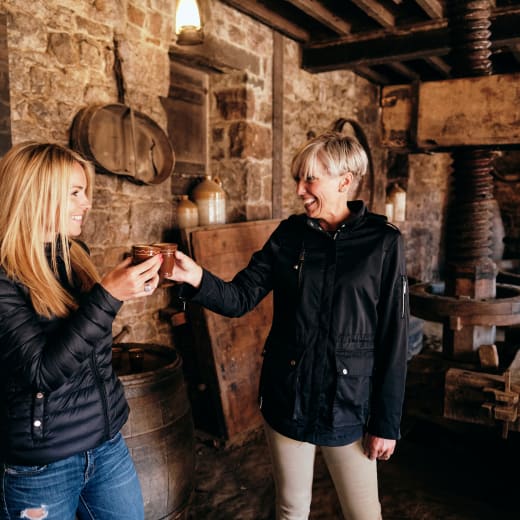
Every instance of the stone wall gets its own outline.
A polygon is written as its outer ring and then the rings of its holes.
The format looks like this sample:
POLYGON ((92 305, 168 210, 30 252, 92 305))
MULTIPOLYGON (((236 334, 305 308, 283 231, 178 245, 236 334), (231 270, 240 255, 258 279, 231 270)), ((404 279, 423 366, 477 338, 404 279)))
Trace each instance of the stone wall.
POLYGON ((505 231, 504 246, 504 259, 520 259, 520 151, 515 150, 498 154, 494 164, 498 178, 495 178, 495 197, 498 202, 505 231))
POLYGON ((451 155, 443 153, 433 154, 411 154, 408 158, 408 175, 406 187, 407 191, 406 221, 395 223, 401 230, 405 239, 407 257, 408 275, 415 280, 424 282, 440 280, 443 268, 445 224, 451 171, 451 155))
MULTIPOLYGON (((14 143, 27 139, 50 139, 67 144, 73 117, 85 106, 118 102, 121 98, 114 72, 116 40, 122 60, 125 103, 153 118, 165 130, 170 126, 182 129, 184 121, 168 121, 163 102, 170 94, 170 63, 173 58, 208 75, 204 85, 208 109, 208 173, 221 179, 227 195, 227 217, 230 222, 271 218, 273 209, 273 177, 274 152, 281 152, 282 217, 302 210, 289 170, 293 154, 309 136, 327 130, 340 118, 356 120, 364 130, 373 156, 374 173, 371 209, 382 213, 391 165, 388 152, 379 143, 379 88, 351 72, 341 71, 311 74, 301 69, 298 45, 283 36, 282 113, 281 137, 273 150, 273 109, 273 60, 275 40, 273 31, 217 0, 201 1, 206 39, 203 45, 188 50, 174 44, 173 27, 175 3, 169 0, 0 0, 0 101, 2 124, 14 143)), ((183 177, 177 173, 158 186, 137 186, 121 176, 97 173, 94 206, 83 232, 101 273, 114 266, 135 242, 151 242, 176 237, 176 196, 190 191, 200 172, 183 177)), ((405 176, 408 199, 408 219, 400 225, 406 238, 410 275, 423 281, 437 278, 440 274, 449 161, 444 154, 409 156, 405 176)), ((164 286, 150 298, 125 303, 114 325, 115 334, 127 323, 132 330, 126 341, 146 341, 172 345, 170 320, 161 317, 161 310, 174 304, 171 286, 164 286)), ((511 184, 499 189, 506 211, 506 230, 511 235, 509 251, 518 253, 518 196, 511 184)))
POLYGON ((340 118, 352 119, 358 122, 366 134, 373 157, 375 179, 376 177, 373 211, 383 212, 384 208, 384 190, 386 183, 386 172, 384 166, 385 151, 380 147, 379 134, 379 89, 369 82, 349 71, 338 71, 315 74, 310 74, 300 68, 299 49, 295 43, 286 41, 284 57, 284 140, 283 145, 284 163, 283 210, 284 216, 293 212, 302 212, 302 204, 296 199, 294 181, 290 175, 290 164, 294 154, 310 135, 317 135, 332 128, 333 124, 340 118))
POLYGON ((8 48, 7 50, 7 14, 0 12, 0 155, 3 155, 11 146, 11 129, 10 106, 9 79, 8 48))
MULTIPOLYGON (((165 117, 159 97, 167 95, 169 84, 169 65, 168 50, 172 36, 173 12, 170 0, 135 0, 124 2, 113 0, 4 0, 0 6, 7 15, 11 121, 13 143, 28 139, 53 140, 67 145, 72 121, 77 112, 85 106, 118 102, 118 92, 114 72, 114 39, 118 40, 126 89, 124 101, 136 110, 144 112, 164 127, 165 117)), ((89 245, 96 265, 102 273, 117 264, 136 242, 151 242, 167 238, 173 216, 173 207, 170 195, 170 180, 158 186, 138 186, 119 176, 98 173, 92 210, 82 236, 89 245)), ((126 324, 132 326, 128 341, 149 341, 171 344, 170 324, 159 319, 159 311, 168 304, 170 297, 168 288, 157 291, 153 297, 125 303, 114 325, 115 334, 126 324)))

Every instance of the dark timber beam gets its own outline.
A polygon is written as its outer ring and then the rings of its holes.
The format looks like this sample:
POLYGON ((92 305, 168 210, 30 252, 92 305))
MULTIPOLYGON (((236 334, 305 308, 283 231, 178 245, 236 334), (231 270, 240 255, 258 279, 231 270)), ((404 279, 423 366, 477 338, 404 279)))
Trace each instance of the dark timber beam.
POLYGON ((395 26, 395 18, 393 14, 381 4, 381 2, 374 0, 352 0, 352 3, 356 5, 360 9, 371 18, 377 22, 384 27, 391 27, 395 26))
POLYGON ((334 31, 339 35, 346 35, 350 33, 351 29, 351 25, 343 19, 337 16, 325 7, 319 2, 315 0, 288 0, 286 1, 302 11, 310 17, 321 23, 325 26, 334 31))
MULTIPOLYGON (((405 61, 447 55, 449 51, 449 33, 447 20, 440 20, 410 27, 402 27, 391 31, 383 30, 366 33, 361 36, 347 36, 323 43, 309 44, 303 48, 302 57, 302 67, 311 72, 317 72, 342 69, 354 69, 359 66, 373 66, 398 61, 405 61)), ((520 31, 516 28, 520 27, 520 7, 496 9, 491 16, 491 39, 493 48, 516 45, 520 44, 520 31)))
POLYGON ((429 17, 433 19, 439 19, 444 17, 444 12, 442 4, 437 0, 415 0, 416 2, 429 17))
POLYGON ((387 85, 391 83, 390 78, 386 75, 380 73, 368 67, 360 66, 354 69, 355 73, 371 82, 381 85, 387 85))
POLYGON ((442 58, 435 56, 425 58, 425 61, 443 77, 447 79, 450 75, 451 68, 442 58))
POLYGON ((253 0, 221 0, 226 4, 244 13, 274 29, 288 37, 300 43, 308 42, 310 39, 310 33, 297 24, 290 21, 288 19, 266 7, 260 3, 253 0))

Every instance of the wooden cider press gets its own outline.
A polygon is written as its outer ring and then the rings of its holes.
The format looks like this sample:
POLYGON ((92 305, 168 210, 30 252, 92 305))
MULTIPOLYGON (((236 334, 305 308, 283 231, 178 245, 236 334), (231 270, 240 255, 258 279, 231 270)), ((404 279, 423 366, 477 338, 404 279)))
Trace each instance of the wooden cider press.
MULTIPOLYGON (((425 416, 440 413, 443 419, 492 426, 499 425, 505 438, 510 430, 519 431, 520 357, 518 345, 504 345, 497 349, 496 327, 509 327, 520 324, 520 284, 497 284, 497 267, 491 256, 492 216, 494 207, 492 165, 496 150, 518 146, 520 142, 520 127, 517 122, 520 93, 518 86, 520 74, 493 75, 491 58, 490 0, 455 0, 447 2, 451 74, 451 79, 410 85, 388 86, 383 89, 382 102, 383 145, 403 152, 426 151, 449 151, 452 157, 452 194, 447 219, 445 281, 439 284, 423 283, 410 287, 411 313, 417 317, 443 324, 442 353, 441 358, 417 361, 423 388, 430 386, 410 412, 425 416)), ((412 382, 414 377, 413 359, 409 371, 412 382)))

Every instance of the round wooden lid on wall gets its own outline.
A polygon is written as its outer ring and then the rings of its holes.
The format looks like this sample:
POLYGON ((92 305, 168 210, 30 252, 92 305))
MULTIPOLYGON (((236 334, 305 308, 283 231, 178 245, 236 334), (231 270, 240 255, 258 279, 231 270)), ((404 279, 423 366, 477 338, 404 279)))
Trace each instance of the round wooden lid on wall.
POLYGON ((127 105, 116 103, 115 104, 93 105, 81 109, 75 117, 70 130, 70 141, 71 147, 93 162, 100 171, 121 175, 138 184, 158 184, 164 181, 172 174, 175 164, 175 153, 168 137, 158 124, 145 114, 134 110, 127 105))

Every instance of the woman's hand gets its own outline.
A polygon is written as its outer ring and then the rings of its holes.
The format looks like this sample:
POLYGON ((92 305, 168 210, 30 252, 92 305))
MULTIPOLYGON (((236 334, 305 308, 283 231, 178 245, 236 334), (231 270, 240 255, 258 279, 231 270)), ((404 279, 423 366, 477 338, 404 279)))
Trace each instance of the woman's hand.
POLYGON ((395 450, 396 444, 396 440, 382 438, 366 433, 363 440, 364 453, 372 460, 378 459, 381 460, 388 460, 395 450))
POLYGON ((158 270, 162 262, 162 255, 158 254, 136 265, 132 265, 132 257, 126 258, 111 271, 104 276, 100 283, 113 297, 121 301, 126 301, 133 298, 147 296, 151 295, 157 287, 159 280, 158 270))
POLYGON ((188 256, 177 250, 175 253, 175 257, 176 261, 172 276, 167 278, 174 281, 187 283, 196 288, 200 287, 203 272, 202 268, 193 260, 188 256))

